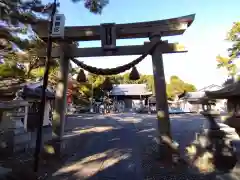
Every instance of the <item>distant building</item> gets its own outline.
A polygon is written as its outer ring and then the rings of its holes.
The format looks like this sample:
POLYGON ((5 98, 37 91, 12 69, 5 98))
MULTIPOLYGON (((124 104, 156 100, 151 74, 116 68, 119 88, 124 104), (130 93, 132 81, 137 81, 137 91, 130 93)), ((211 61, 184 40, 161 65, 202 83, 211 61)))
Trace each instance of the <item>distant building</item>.
POLYGON ((152 95, 152 92, 148 91, 147 86, 146 84, 117 84, 113 85, 113 88, 110 94, 111 97, 118 101, 123 101, 126 109, 132 109, 137 108, 143 104, 146 104, 147 98, 152 95), (144 103, 143 101, 144 99, 144 103))
MULTIPOLYGON (((184 109, 190 109, 190 111, 198 112, 202 110, 202 106, 203 105, 199 104, 199 100, 205 96, 205 92, 208 91, 216 91, 222 88, 222 86, 217 85, 213 84, 208 86, 207 86, 198 90, 199 91, 193 92, 189 92, 185 93, 185 95, 181 98, 180 98, 179 102, 181 102, 180 105, 181 108, 184 109)), ((225 100, 217 100, 216 104, 214 108, 217 110, 222 111, 224 110, 226 105, 225 100)))
POLYGON ((222 86, 217 85, 213 84, 208 86, 207 86, 198 90, 197 92, 201 92, 210 91, 214 91, 218 90, 222 88, 222 86))

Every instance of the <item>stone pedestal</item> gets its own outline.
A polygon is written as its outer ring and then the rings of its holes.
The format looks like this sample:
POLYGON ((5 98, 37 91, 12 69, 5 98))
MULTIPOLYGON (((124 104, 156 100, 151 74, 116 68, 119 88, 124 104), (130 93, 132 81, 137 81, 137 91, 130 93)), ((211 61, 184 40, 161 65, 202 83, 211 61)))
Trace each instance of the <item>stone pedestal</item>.
MULTIPOLYGON (((18 101, 20 100, 16 101, 0 103, 1 118, 0 123, 0 155, 11 155, 14 153, 24 151, 29 148, 35 148, 36 143, 36 139, 37 129, 38 128, 34 127, 29 132, 27 124, 28 120, 28 102, 26 101, 18 101)), ((48 126, 44 126, 43 129, 43 139, 42 143, 43 143, 52 139, 52 127, 50 123, 48 126)), ((36 124, 37 120, 36 118, 32 120, 34 120, 36 124)), ((36 117, 38 113, 39 112, 35 112, 36 117)), ((49 118, 48 115, 47 118, 49 118)))
POLYGON ((236 134, 236 132, 231 128, 221 123, 216 123, 215 118, 220 114, 211 111, 209 112, 203 112, 204 117, 205 116, 209 123, 209 129, 204 129, 203 131, 197 138, 193 145, 195 145, 195 151, 197 151, 193 153, 194 160, 200 165, 201 164, 205 164, 204 168, 208 169, 212 168, 223 171, 228 171, 232 169, 233 169, 237 162, 237 158, 230 143, 232 139, 230 138, 235 138, 236 134))
POLYGON ((25 116, 28 103, 25 101, 20 101, 16 100, 18 101, 6 102, 4 103, 0 103, 1 116, 0 127, 0 143, 1 141, 0 147, 0 151, 1 155, 5 155, 6 154, 11 155, 12 153, 21 151, 27 149, 30 141, 30 135, 26 130, 24 124, 26 120, 26 116, 25 116))

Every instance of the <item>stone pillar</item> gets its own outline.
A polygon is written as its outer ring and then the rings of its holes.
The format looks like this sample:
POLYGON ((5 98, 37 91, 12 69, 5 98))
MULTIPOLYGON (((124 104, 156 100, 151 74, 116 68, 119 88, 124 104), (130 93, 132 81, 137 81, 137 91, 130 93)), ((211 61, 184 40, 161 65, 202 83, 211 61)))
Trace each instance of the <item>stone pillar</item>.
MULTIPOLYGON (((170 128, 170 124, 168 108, 167 96, 166 91, 166 87, 164 69, 161 48, 159 45, 152 53, 152 60, 155 90, 156 101, 157 121, 158 119, 157 125, 158 123, 158 133, 159 137, 158 138, 160 157, 168 158, 171 153, 172 152, 170 148, 172 144, 170 128)), ((158 42, 162 39, 160 35, 154 35, 150 37, 150 41, 153 42, 158 42)))
POLYGON ((66 45, 62 44, 61 47, 62 48, 60 56, 60 66, 59 77, 59 81, 56 88, 55 101, 54 123, 56 133, 58 136, 59 143, 60 147, 59 146, 58 151, 60 148, 60 152, 63 147, 64 147, 62 143, 63 138, 64 134, 65 121, 67 98, 66 94, 67 92, 68 84, 69 64, 69 59, 66 55, 66 45))

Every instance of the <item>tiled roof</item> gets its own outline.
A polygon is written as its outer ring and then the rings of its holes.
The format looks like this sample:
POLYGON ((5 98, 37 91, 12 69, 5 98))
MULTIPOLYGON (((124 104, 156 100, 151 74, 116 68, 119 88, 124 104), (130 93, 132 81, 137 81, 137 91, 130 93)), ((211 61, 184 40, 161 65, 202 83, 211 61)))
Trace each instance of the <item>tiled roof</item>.
MULTIPOLYGON (((25 87, 25 88, 30 89, 34 89, 42 86, 42 81, 38 82, 26 81, 19 79, 11 78, 7 78, 9 79, 1 79, 0 82, 0 97, 15 97, 16 93, 16 92, 25 87)), ((51 92, 53 91, 49 88, 47 89, 51 92)))
POLYGON ((116 84, 118 85, 114 85, 112 91, 111 90, 111 95, 130 95, 128 96, 135 95, 151 95, 152 93, 147 90, 147 88, 146 84, 116 84))
POLYGON ((198 90, 199 91, 203 92, 204 91, 208 91, 217 90, 222 88, 222 86, 217 85, 213 84, 211 85, 210 85, 198 90))
POLYGON ((186 99, 197 99, 201 98, 205 96, 205 92, 190 92, 186 93, 187 94, 183 97, 186 99))
MULTIPOLYGON (((30 89, 32 89, 41 88, 43 85, 43 80, 39 80, 41 81, 33 82, 26 84, 26 87, 30 89)), ((48 85, 47 89, 49 92, 53 92, 53 88, 52 90, 48 85)))
POLYGON ((206 93, 207 97, 217 99, 226 99, 232 97, 239 97, 240 95, 240 81, 239 81, 237 82, 236 82, 232 84, 230 84, 223 88, 215 91, 207 91, 206 93))

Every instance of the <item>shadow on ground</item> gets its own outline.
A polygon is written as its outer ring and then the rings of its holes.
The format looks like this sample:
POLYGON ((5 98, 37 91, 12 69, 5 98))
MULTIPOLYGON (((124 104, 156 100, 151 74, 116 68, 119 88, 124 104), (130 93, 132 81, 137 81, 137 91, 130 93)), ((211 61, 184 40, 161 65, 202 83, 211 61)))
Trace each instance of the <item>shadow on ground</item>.
MULTIPOLYGON (((109 180, 113 179, 118 180, 138 180, 157 177, 159 179, 170 178, 169 174, 163 173, 168 171, 157 162, 153 154, 156 150, 155 138, 157 135, 157 121, 155 115, 139 114, 125 113, 127 114, 107 115, 83 115, 72 116, 67 119, 66 126, 66 145, 65 156, 60 160, 51 159, 47 156, 42 158, 41 165, 41 173, 42 179, 57 180, 75 180, 79 179, 96 180, 109 180)), ((175 115, 171 116, 171 123, 173 138, 180 144, 181 154, 184 155, 184 150, 187 145, 194 140, 196 132, 200 131, 205 122, 204 118, 198 115, 188 114, 184 115, 175 115)), ((180 170, 182 174, 184 172, 180 170)))
MULTIPOLYGON (((100 116, 95 120, 90 117, 86 118, 87 123, 84 123, 85 120, 72 119, 72 122, 67 122, 75 127, 73 131, 78 132, 79 131, 86 132, 81 135, 81 139, 88 140, 84 148, 74 140, 74 149, 81 148, 81 152, 76 153, 73 157, 69 159, 67 164, 63 168, 58 170, 54 175, 53 179, 58 179, 61 177, 71 179, 140 179, 144 179, 144 171, 150 167, 152 162, 143 162, 142 158, 145 154, 152 153, 152 151, 145 151, 145 147, 155 148, 157 147, 152 145, 155 144, 157 122, 154 115, 120 114, 116 115, 100 116)), ((204 120, 199 116, 194 115, 175 115, 171 117, 173 138, 181 144, 181 151, 183 155, 186 144, 187 145, 195 138, 195 133, 200 131, 200 128, 203 126, 204 120)))
POLYGON ((137 130, 132 122, 125 121, 125 119, 119 118, 112 116, 97 116, 93 117, 88 117, 84 119, 82 117, 69 119, 67 123, 68 128, 73 127, 72 133, 66 134, 70 137, 67 150, 72 153, 72 156, 67 159, 62 167, 55 172, 50 179, 84 179, 130 179, 137 179, 141 180, 143 176, 141 169, 141 162, 139 158, 140 154, 140 148, 139 139, 137 136, 137 130))

